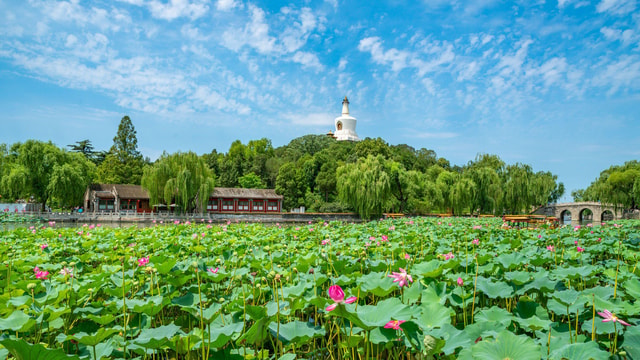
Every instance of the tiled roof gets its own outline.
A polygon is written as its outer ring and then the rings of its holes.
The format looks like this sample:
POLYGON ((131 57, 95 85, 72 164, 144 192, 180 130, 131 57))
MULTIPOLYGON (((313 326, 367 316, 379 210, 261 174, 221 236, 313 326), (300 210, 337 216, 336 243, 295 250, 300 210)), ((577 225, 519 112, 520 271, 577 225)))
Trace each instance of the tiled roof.
POLYGON ((283 195, 277 195, 274 189, 256 189, 234 188, 229 188, 215 187, 210 197, 219 198, 235 198, 258 199, 283 199, 283 195))

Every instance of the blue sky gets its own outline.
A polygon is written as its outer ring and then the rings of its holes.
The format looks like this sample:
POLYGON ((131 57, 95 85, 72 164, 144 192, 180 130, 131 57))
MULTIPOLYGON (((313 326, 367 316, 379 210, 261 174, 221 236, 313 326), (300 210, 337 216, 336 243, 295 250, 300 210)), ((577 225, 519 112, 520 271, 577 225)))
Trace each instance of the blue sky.
POLYGON ((523 162, 558 175, 570 191, 588 186, 604 168, 640 157, 640 5, 636 0, 558 1, 440 0, 350 1, 336 0, 291 2, 227 0, 138 0, 102 1, 0 0, 0 142, 12 143, 29 139, 51 140, 61 147, 88 138, 99 151, 109 149, 121 117, 129 114, 137 130, 140 151, 153 159, 165 151, 226 152, 232 141, 268 137, 278 147, 301 135, 327 133, 341 110, 341 99, 347 94, 360 137, 381 137, 390 143, 432 149, 455 164, 463 165, 480 153, 495 153, 508 163, 523 162))

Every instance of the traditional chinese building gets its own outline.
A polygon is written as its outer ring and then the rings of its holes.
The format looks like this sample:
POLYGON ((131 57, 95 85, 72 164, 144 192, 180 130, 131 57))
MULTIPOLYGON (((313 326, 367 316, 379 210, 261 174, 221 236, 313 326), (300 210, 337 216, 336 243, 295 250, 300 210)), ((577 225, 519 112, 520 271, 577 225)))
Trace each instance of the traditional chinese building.
POLYGON ((92 184, 86 189, 84 200, 84 209, 88 212, 110 212, 123 211, 139 213, 151 212, 152 210, 149 204, 149 195, 141 186, 137 185, 109 184, 92 184))
POLYGON ((282 204, 283 196, 276 194, 274 189, 256 189, 234 188, 226 188, 216 187, 210 196, 208 201, 206 211, 218 213, 233 212, 264 213, 269 213, 280 212, 282 209, 282 204))

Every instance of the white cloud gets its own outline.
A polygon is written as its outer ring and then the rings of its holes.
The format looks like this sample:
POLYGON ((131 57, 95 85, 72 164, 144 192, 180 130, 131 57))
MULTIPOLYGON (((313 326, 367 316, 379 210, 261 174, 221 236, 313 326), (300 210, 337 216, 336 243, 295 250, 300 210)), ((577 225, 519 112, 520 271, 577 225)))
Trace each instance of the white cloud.
POLYGON ((503 55, 498 64, 496 68, 503 77, 516 75, 522 72, 522 66, 526 59, 529 45, 530 45, 534 42, 529 39, 523 39, 515 45, 520 47, 514 54, 508 55, 503 55))
POLYGON ((390 64, 393 71, 400 71, 408 66, 407 62, 411 54, 408 52, 399 50, 392 48, 386 51, 382 47, 382 40, 378 37, 368 37, 363 39, 359 42, 358 49, 363 52, 369 52, 371 55, 374 62, 385 65, 390 64))
POLYGON ((207 13, 209 9, 207 0, 170 0, 166 3, 158 0, 150 0, 145 5, 150 10, 153 17, 170 21, 180 17, 188 17, 192 19, 196 19, 201 17, 207 13))
POLYGON ((308 126, 321 126, 334 127, 334 122, 335 114, 325 113, 305 113, 301 114, 297 113, 287 113, 282 116, 289 122, 295 125, 308 126))
POLYGON ((428 73, 434 72, 439 66, 452 62, 455 57, 452 45, 446 43, 440 44, 428 43, 424 41, 420 41, 416 45, 420 47, 423 52, 436 57, 424 61, 421 57, 419 53, 392 48, 385 50, 382 45, 382 40, 378 37, 368 37, 361 40, 357 48, 363 52, 369 52, 374 62, 383 65, 390 65, 393 71, 398 72, 406 68, 411 67, 416 69, 420 78, 428 73))
POLYGON ((315 54, 310 53, 301 51, 297 51, 292 58, 292 61, 301 64, 305 67, 314 68, 322 71, 323 67, 318 58, 315 54))
POLYGON ((618 15, 623 15, 634 11, 636 7, 636 0, 603 0, 596 6, 597 12, 607 12, 618 15))
POLYGON ((114 8, 109 11, 96 7, 83 7, 77 0, 67 1, 35 0, 31 3, 35 8, 40 9, 44 17, 48 18, 57 22, 73 22, 81 26, 92 25, 96 26, 103 30, 118 31, 130 24, 131 20, 130 16, 126 11, 114 8))
POLYGON ((341 58, 339 62, 338 69, 339 71, 343 71, 346 67, 348 63, 348 60, 345 58, 341 58))
POLYGON ((229 11, 238 6, 238 3, 234 0, 218 0, 216 3, 216 9, 220 11, 229 11))
POLYGON ((631 89, 636 90, 640 89, 640 58, 635 55, 623 55, 618 61, 611 62, 593 78, 593 83, 597 86, 609 87, 608 94, 611 95, 616 93, 621 89, 631 89))
POLYGON ((318 21, 316 17, 309 8, 303 8, 300 14, 299 21, 295 21, 292 26, 287 27, 279 37, 280 41, 284 47, 283 51, 289 53, 293 52, 301 48, 307 41, 310 34, 317 26, 318 21))
POLYGON ((249 5, 250 16, 250 20, 242 30, 231 29, 224 32, 222 36, 223 45, 232 50, 237 51, 245 45, 253 48, 261 54, 270 54, 276 50, 276 39, 269 35, 269 26, 265 19, 265 14, 263 10, 253 5, 249 5))
POLYGON ((616 41, 620 41, 626 45, 635 41, 636 37, 634 30, 629 29, 623 30, 617 29, 613 29, 605 26, 599 30, 608 40, 616 41))
POLYGON ((193 99, 200 103, 213 108, 221 110, 237 112, 239 114, 246 114, 250 113, 250 108, 245 105, 236 102, 235 100, 226 98, 216 91, 213 90, 206 86, 201 85, 196 88, 193 94, 193 99))

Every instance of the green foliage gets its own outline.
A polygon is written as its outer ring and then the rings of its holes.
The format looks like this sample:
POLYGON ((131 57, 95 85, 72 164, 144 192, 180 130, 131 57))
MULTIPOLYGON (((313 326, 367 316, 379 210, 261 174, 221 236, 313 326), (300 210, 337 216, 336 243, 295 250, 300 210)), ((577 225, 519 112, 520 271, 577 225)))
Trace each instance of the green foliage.
POLYGON ((53 199, 59 207, 82 206, 85 190, 93 178, 97 167, 85 157, 78 153, 65 153, 66 160, 65 163, 54 167, 47 189, 53 199))
POLYGON ((339 198, 346 203, 350 204, 363 219, 370 219, 383 213, 392 195, 390 175, 384 170, 385 160, 381 155, 375 157, 370 155, 366 159, 362 159, 353 164, 346 164, 337 169, 338 187, 339 198))
POLYGON ((579 359, 637 358, 640 353, 639 273, 636 267, 639 252, 638 221, 626 221, 577 229, 572 227, 515 230, 503 227, 501 218, 452 218, 415 217, 348 224, 334 222, 275 226, 249 223, 211 224, 198 221, 146 228, 128 227, 65 228, 58 225, 0 229, 0 251, 2 300, 0 304, 0 358, 55 360, 73 359, 198 358, 248 358, 259 352, 267 358, 348 358, 355 352, 368 358, 391 359, 399 356, 414 359, 579 359), (402 288, 388 276, 401 268, 407 271, 408 285, 402 288), (612 322, 596 313, 608 310, 630 326, 612 322), (345 298, 328 291, 331 285, 340 286, 345 298), (580 258, 575 258, 575 238, 584 249, 580 258), (39 279, 33 268, 49 272, 47 279, 39 279), (59 272, 64 267, 73 271, 73 278, 59 272), (141 256, 150 260, 144 267, 137 264, 141 256))
POLYGON ((292 162, 287 162, 280 167, 276 181, 276 185, 275 190, 277 194, 284 196, 283 205, 284 209, 291 209, 299 206, 304 205, 304 197, 306 190, 303 172, 292 162))
POLYGON ((141 185, 148 191, 151 204, 170 204, 175 203, 181 211, 191 212, 204 209, 206 203, 214 188, 214 180, 213 175, 203 158, 199 157, 194 152, 183 153, 179 152, 171 155, 163 154, 154 165, 145 167, 141 185))
POLYGON ((32 195, 36 201, 42 204, 43 208, 52 198, 60 207, 74 206, 81 203, 83 194, 95 171, 95 166, 81 154, 69 153, 60 149, 50 142, 47 143, 33 140, 29 140, 22 144, 16 144, 12 147, 15 155, 9 162, 10 156, 3 156, 3 174, 0 184, 3 194, 12 199, 29 199, 32 195))
POLYGON ((263 189, 267 186, 266 185, 259 176, 258 177, 255 173, 251 172, 240 177, 238 180, 240 187, 245 188, 250 188, 263 189))
POLYGON ((599 177, 586 189, 572 192, 575 201, 581 200, 588 201, 599 201, 603 203, 612 205, 617 208, 638 209, 640 205, 640 162, 636 160, 626 162, 622 165, 611 166, 610 168, 601 172, 599 177))
POLYGON ((137 142, 136 131, 129 117, 124 115, 119 125, 117 133, 113 140, 114 143, 108 153, 98 167, 96 177, 96 182, 100 183, 123 184, 140 184, 145 163, 143 157, 137 149, 137 142))

